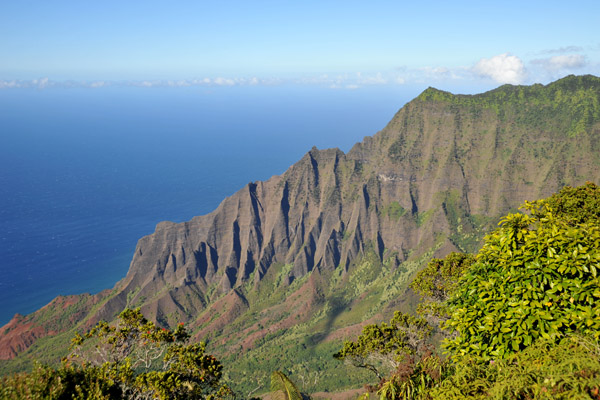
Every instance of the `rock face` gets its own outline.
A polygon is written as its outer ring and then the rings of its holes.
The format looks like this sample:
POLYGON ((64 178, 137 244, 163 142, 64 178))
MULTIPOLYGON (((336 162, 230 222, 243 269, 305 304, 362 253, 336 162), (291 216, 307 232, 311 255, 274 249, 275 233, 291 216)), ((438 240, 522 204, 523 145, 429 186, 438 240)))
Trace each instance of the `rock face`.
MULTIPOLYGON (((167 326, 186 321, 199 338, 209 334, 234 348, 251 349, 257 340, 301 322, 308 323, 319 310, 336 310, 331 300, 354 284, 353 295, 345 295, 344 307, 350 308, 377 291, 377 307, 396 305, 403 299, 385 297, 385 290, 375 291, 353 282, 354 271, 362 270, 366 256, 382 267, 372 276, 402 276, 403 286, 414 269, 406 267, 426 254, 476 249, 484 232, 497 223, 497 218, 525 201, 545 197, 567 185, 578 185, 588 181, 600 182, 600 79, 592 76, 568 77, 546 86, 505 86, 477 96, 459 96, 429 88, 400 110, 384 130, 356 145, 346 154, 337 149, 313 149, 281 176, 249 184, 226 200, 213 212, 180 224, 161 222, 154 233, 139 240, 127 276, 110 292, 95 299, 96 308, 80 322, 84 328, 101 319, 110 320, 125 307, 141 306, 144 314, 167 326), (289 289, 280 302, 263 303, 281 286, 289 289), (282 303, 293 311, 285 313, 278 308, 282 303), (340 276, 341 285, 331 283, 334 276, 340 276), (243 317, 254 311, 251 321, 243 317)), ((323 329, 323 336, 331 335, 334 330, 360 324, 377 313, 371 312, 347 323, 323 329)), ((1 355, 13 356, 36 338, 23 339, 23 345, 1 355)), ((3 349, 11 333, 5 327, 0 339, 3 349)))
MULTIPOLYGON (((528 199, 546 197, 566 184, 576 185, 599 177, 600 155, 598 126, 590 123, 599 103, 592 103, 582 133, 570 136, 569 131, 579 122, 576 115, 565 122, 548 111, 564 106, 558 97, 583 92, 598 100, 600 86, 597 77, 565 78, 547 87, 504 87, 480 96, 455 96, 431 88, 402 109, 384 130, 354 146, 347 155, 337 149, 319 150, 314 148, 284 174, 263 182, 251 183, 226 200, 212 213, 181 224, 159 223, 155 233, 139 240, 127 277, 119 285, 120 294, 113 300, 121 309, 126 303, 125 294, 135 293, 130 302, 144 299, 143 311, 169 323, 168 313, 178 320, 189 320, 213 299, 206 294, 214 287, 216 296, 224 294, 250 280, 259 282, 272 264, 292 264, 289 279, 301 277, 314 269, 347 268, 370 245, 382 260, 385 249, 396 254, 395 264, 401 263, 412 249, 432 247, 434 240, 433 230, 451 235, 461 215, 497 216, 528 199), (544 113, 553 119, 544 121, 544 113)), ((448 238, 451 246, 464 247, 448 238)))

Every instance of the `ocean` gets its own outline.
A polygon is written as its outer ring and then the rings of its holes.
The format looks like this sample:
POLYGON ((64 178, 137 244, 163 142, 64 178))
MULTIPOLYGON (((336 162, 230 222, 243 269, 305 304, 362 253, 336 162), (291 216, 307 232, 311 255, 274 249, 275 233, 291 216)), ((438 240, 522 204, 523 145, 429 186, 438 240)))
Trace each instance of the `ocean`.
POLYGON ((355 143, 383 128, 397 110, 419 93, 421 89, 397 87, 374 87, 352 90, 339 90, 319 87, 283 85, 270 87, 259 86, 163 88, 117 87, 89 88, 0 89, 0 325, 6 324, 15 313, 29 314, 59 295, 94 293, 111 287, 126 274, 137 240, 153 232, 157 223, 164 220, 179 222, 210 212, 225 198, 252 181, 263 180, 283 172, 314 146, 321 148, 338 147, 346 152, 355 143))

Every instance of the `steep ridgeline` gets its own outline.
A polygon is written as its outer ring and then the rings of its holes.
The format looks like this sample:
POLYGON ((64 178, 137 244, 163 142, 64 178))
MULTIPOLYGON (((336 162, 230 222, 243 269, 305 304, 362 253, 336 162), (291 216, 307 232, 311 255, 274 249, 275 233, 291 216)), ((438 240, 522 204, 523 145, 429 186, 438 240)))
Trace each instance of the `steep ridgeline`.
MULTIPOLYGON (((571 76, 545 86, 506 86, 475 96, 454 95, 430 88, 400 110, 385 129, 357 144, 346 154, 337 149, 312 150, 281 176, 250 184, 222 202, 214 212, 180 224, 161 222, 154 233, 139 240, 128 274, 112 291, 85 303, 86 317, 79 320, 79 330, 101 319, 110 320, 125 307, 141 306, 144 314, 167 326, 185 321, 198 339, 208 338, 213 349, 231 359, 240 368, 267 374, 287 361, 298 356, 325 371, 331 367, 328 352, 342 338, 357 331, 365 321, 380 320, 395 307, 410 307, 411 295, 405 291, 411 276, 433 254, 442 255, 454 249, 473 251, 478 247, 483 234, 497 222, 497 218, 526 200, 546 197, 566 185, 578 185, 588 181, 600 182, 600 79, 592 76, 571 76)), ((55 319, 46 309, 12 322, 0 330, 0 355, 14 355, 28 346, 7 349, 15 323, 39 325, 55 319)), ((307 390, 318 390, 327 378, 316 376, 307 390)), ((35 344, 23 356, 42 354, 42 344, 35 344)), ((235 368, 230 372, 242 385, 258 378, 237 376, 235 368)), ((352 384, 351 377, 339 384, 352 384)))

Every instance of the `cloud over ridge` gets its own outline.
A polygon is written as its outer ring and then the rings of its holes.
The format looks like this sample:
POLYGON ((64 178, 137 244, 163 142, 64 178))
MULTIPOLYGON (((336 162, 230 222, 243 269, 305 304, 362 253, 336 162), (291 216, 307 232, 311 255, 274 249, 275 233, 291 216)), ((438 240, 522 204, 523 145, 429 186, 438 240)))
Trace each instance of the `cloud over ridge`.
POLYGON ((547 70, 554 71, 566 69, 574 69, 581 68, 587 65, 587 61, 586 57, 580 54, 572 54, 570 55, 560 55, 548 58, 532 60, 532 63, 539 65, 547 70))
POLYGON ((527 75, 526 70, 523 63, 519 57, 506 53, 505 53, 489 58, 482 58, 472 69, 475 73, 482 77, 490 78, 498 83, 505 84, 519 84, 523 82, 527 75))

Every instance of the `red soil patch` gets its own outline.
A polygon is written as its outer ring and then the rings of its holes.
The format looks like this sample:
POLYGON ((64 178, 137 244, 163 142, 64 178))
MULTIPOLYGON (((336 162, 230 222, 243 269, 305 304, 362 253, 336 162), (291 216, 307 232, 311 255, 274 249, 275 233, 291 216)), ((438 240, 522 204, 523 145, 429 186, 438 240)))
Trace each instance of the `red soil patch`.
POLYGON ((14 358, 20 353, 26 350, 39 339, 44 337, 58 334, 71 328, 85 317, 92 305, 100 299, 100 294, 93 296, 86 294, 81 295, 59 296, 39 310, 27 316, 16 314, 7 324, 0 328, 0 360, 8 360, 14 358), (69 314, 68 323, 60 318, 73 307, 79 308, 70 310, 69 314), (85 300, 85 304, 76 306, 82 299, 85 300), (45 322, 39 322, 41 316, 45 322))
POLYGON ((206 327, 199 331, 194 337, 194 339, 200 340, 211 332, 220 332, 238 318, 248 307, 246 300, 242 297, 234 290, 232 290, 227 295, 216 302, 197 320, 193 324, 197 326, 209 323, 206 327), (209 322, 217 312, 220 315, 210 323, 209 322))
POLYGON ((376 314, 367 320, 342 328, 336 330, 330 333, 324 338, 324 342, 328 342, 336 340, 355 340, 359 336, 362 331, 363 327, 369 324, 374 324, 379 323, 385 318, 380 314, 376 314))
POLYGON ((0 360, 8 360, 14 358, 21 352, 30 347, 36 340, 49 334, 56 334, 56 332, 47 332, 42 326, 36 325, 32 322, 26 322, 26 317, 16 314, 4 327, 0 328, 0 360))

